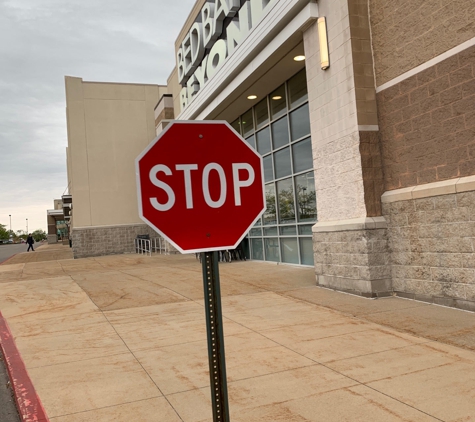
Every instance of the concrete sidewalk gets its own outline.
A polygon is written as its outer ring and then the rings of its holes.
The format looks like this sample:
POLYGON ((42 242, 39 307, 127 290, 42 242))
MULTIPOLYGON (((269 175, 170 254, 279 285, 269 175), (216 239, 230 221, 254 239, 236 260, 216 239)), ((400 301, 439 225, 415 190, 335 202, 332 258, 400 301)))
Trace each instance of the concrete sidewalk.
MULTIPOLYGON (((475 314, 394 297, 370 300, 315 287, 314 269, 257 262, 232 262, 220 266, 231 421, 326 421, 475 421, 475 314)), ((126 255, 74 260, 61 258, 70 248, 59 246, 38 249, 46 259, 42 262, 28 262, 29 254, 19 254, 0 267, 0 309, 10 326, 31 378, 52 422, 212 421, 211 412, 201 266, 193 256, 181 255, 145 257, 126 255)))

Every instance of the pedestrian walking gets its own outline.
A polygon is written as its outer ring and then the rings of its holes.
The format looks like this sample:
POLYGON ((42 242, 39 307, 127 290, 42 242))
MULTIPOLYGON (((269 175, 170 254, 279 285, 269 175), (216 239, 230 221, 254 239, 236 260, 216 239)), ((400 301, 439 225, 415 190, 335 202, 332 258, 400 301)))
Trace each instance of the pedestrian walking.
POLYGON ((32 251, 34 251, 33 244, 35 243, 34 239, 30 233, 27 238, 26 243, 29 245, 27 251, 27 253, 30 249, 30 247, 32 251))

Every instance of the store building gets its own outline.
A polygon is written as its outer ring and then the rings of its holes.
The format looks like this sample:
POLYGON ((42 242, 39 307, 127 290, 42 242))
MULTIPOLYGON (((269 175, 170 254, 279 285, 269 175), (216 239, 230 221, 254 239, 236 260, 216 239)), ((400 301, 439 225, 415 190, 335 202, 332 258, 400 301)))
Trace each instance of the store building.
POLYGON ((47 236, 48 244, 52 244, 65 241, 65 243, 68 243, 69 236, 68 223, 67 219, 65 216, 63 198, 67 202, 69 197, 64 195, 62 199, 55 199, 53 202, 53 209, 47 210, 47 219, 48 229, 47 236))
POLYGON ((66 92, 66 108, 68 137, 67 160, 69 193, 71 197, 69 221, 74 258, 129 252, 134 252, 134 240, 138 234, 155 235, 140 219, 138 213, 134 159, 155 136, 154 109, 167 87, 156 85, 86 82, 79 78, 66 76, 65 80, 66 92))
MULTIPOLYGON (((250 255, 254 259, 315 266, 316 284, 371 297, 392 294, 475 310, 475 76, 474 2, 467 0, 442 4, 434 0, 415 1, 301 0, 197 0, 175 43, 177 64, 157 99, 154 118, 157 133, 171 120, 227 120, 263 156, 265 165, 267 212, 249 234, 250 255)), ((136 217, 136 198, 131 191, 108 188, 132 182, 110 176, 108 185, 102 185, 101 194, 118 197, 97 206, 97 213, 113 212, 110 205, 127 202, 136 217)), ((74 227, 78 202, 86 203, 94 183, 75 193, 73 174, 74 227)), ((104 220, 78 223, 78 232, 86 226, 100 234, 104 220)), ((72 116, 68 110, 69 154, 74 161, 76 155, 71 137, 72 116)), ((118 116, 112 111, 107 122, 128 118, 128 111, 118 116)), ((136 145, 130 132, 121 147, 136 145)), ((120 221, 125 227, 140 223, 138 218, 120 221)), ((142 147, 153 139, 152 130, 142 139, 142 147)), ((97 108, 98 128, 102 126, 102 106, 97 108)), ((104 151, 96 150, 100 161, 104 151)))

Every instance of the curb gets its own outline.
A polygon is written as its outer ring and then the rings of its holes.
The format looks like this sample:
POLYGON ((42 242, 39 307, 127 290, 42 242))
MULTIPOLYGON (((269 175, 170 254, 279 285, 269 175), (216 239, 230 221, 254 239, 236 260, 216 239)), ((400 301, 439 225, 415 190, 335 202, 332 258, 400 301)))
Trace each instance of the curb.
POLYGON ((3 265, 4 264, 9 260, 18 254, 19 253, 15 254, 9 257, 5 260, 1 262, 0 261, 0 265, 3 265))
POLYGON ((49 422, 48 418, 39 397, 36 392, 26 369, 25 365, 17 348, 6 320, 0 311, 0 348, 3 353, 6 366, 12 385, 15 400, 20 416, 22 422, 49 422))

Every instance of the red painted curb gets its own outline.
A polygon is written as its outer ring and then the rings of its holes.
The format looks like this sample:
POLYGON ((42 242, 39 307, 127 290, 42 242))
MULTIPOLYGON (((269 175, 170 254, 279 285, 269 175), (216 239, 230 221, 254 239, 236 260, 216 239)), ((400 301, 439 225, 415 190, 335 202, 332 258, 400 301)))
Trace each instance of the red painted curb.
POLYGON ((17 348, 6 320, 0 311, 0 346, 5 360, 6 366, 13 388, 16 403, 22 422, 49 422, 48 418, 39 397, 36 392, 26 369, 25 365, 17 348))

